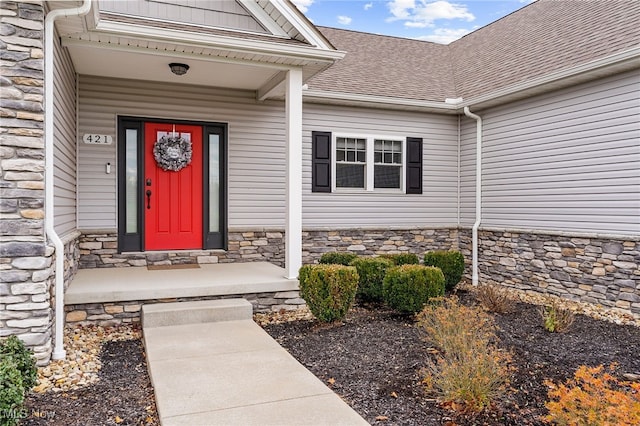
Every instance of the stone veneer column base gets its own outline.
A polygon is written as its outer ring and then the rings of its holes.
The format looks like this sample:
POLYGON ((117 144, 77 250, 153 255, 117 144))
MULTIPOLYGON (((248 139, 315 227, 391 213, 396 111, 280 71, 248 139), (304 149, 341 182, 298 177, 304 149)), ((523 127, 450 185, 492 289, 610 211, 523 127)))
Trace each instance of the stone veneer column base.
MULTIPOLYGON (((618 308, 630 313, 636 318, 640 318, 640 240, 617 236, 559 233, 525 230, 481 229, 479 233, 479 270, 481 284, 494 283, 527 291, 552 294, 571 300, 618 308)), ((460 244, 466 257, 471 254, 471 230, 460 230, 460 244)))

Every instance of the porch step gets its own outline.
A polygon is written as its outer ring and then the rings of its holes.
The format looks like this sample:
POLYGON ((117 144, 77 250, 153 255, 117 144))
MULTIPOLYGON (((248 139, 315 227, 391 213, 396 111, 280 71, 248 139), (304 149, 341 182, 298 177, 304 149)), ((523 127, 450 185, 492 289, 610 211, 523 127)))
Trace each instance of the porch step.
POLYGON ((243 320, 252 320, 252 304, 245 299, 241 298, 235 298, 233 299, 210 300, 204 301, 182 302, 148 304, 142 305, 141 321, 144 328, 216 322, 243 320))

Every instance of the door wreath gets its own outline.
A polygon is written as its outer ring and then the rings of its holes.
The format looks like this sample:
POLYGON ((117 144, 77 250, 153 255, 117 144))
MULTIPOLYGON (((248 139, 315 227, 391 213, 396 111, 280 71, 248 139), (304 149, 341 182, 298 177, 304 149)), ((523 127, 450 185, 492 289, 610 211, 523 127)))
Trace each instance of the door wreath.
POLYGON ((156 163, 165 171, 178 171, 189 165, 192 160, 192 146, 191 142, 181 137, 177 136, 170 137, 162 136, 154 145, 153 152, 156 163))

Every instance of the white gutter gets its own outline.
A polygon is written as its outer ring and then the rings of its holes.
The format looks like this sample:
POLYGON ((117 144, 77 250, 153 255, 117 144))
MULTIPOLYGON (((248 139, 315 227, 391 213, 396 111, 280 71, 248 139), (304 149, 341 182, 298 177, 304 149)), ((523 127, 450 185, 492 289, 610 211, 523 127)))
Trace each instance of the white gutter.
POLYGON ((481 213, 481 203, 482 199, 481 195, 482 157, 482 121, 481 117, 475 114, 471 113, 469 107, 465 105, 464 110, 465 115, 475 120, 477 125, 476 146, 476 186, 475 190, 476 198, 476 216, 472 231, 472 284, 477 287, 478 283, 479 277, 478 270, 478 229, 480 225, 482 216, 481 213))
POLYGON ((74 8, 53 10, 47 14, 45 21, 45 40, 44 57, 45 79, 44 83, 45 89, 45 216, 45 232, 54 245, 56 257, 55 262, 55 341, 52 356, 54 360, 66 358, 66 352, 63 345, 64 315, 64 245, 54 228, 54 125, 53 121, 54 115, 53 105, 54 91, 54 23, 58 17, 83 16, 91 10, 91 0, 84 0, 82 6, 74 8))

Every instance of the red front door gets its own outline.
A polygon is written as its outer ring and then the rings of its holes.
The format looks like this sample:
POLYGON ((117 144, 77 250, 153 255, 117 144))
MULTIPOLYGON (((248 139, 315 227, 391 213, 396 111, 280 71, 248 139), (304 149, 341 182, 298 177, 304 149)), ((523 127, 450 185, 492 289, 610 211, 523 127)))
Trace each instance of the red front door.
POLYGON ((145 123, 145 179, 143 184, 144 192, 145 227, 144 242, 145 250, 202 249, 203 234, 202 225, 203 210, 202 197, 202 142, 203 128, 200 126, 157 123, 145 123), (178 137, 191 142, 191 162, 185 165, 185 145, 160 144, 162 154, 159 164, 154 155, 154 145, 164 137, 173 141, 178 137))

